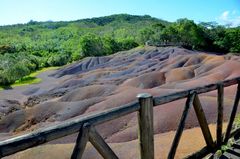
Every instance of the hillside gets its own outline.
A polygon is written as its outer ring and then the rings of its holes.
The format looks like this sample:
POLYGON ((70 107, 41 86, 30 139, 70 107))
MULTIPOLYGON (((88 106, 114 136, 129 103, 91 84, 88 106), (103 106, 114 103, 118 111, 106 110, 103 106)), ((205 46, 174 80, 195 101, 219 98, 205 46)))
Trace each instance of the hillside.
POLYGON ((88 56, 98 56, 110 54, 118 51, 125 50, 138 46, 140 44, 138 35, 140 30, 149 26, 157 24, 167 25, 168 22, 147 16, 136 16, 124 14, 110 16, 66 22, 41 22, 31 21, 26 24, 21 24, 6 26, 0 26, 0 86, 10 84, 34 71, 44 67, 64 65, 88 56))
POLYGON ((180 19, 175 22, 169 22, 148 16, 140 16, 123 14, 109 16, 65 22, 37 22, 32 20, 26 24, 21 24, 6 26, 0 26, 0 87, 7 87, 19 80, 23 80, 25 76, 33 72, 42 68, 54 66, 60 66, 74 62, 87 57, 94 57, 110 55, 119 51, 128 50, 135 47, 144 45, 146 42, 152 45, 172 45, 176 46, 180 45, 186 48, 198 50, 211 51, 225 53, 231 52, 236 53, 240 52, 240 37, 239 39, 240 27, 230 28, 212 23, 203 23, 195 24, 194 21, 186 19, 180 19))
MULTIPOLYGON (((240 76, 240 57, 231 55, 218 55, 184 49, 177 47, 149 47, 140 47, 127 51, 119 52, 112 55, 100 57, 90 57, 78 62, 73 63, 55 71, 50 71, 40 75, 44 78, 49 79, 39 84, 20 87, 10 90, 4 90, 0 92, 0 112, 1 116, 0 125, 0 135, 2 139, 39 129, 64 122, 70 119, 75 118, 120 106, 136 100, 136 94, 144 92, 150 93, 154 96, 164 95, 186 89, 217 82, 218 81, 240 76)), ((98 130, 107 142, 120 146, 124 143, 136 140, 137 136, 137 119, 136 114, 131 114, 122 118, 98 126, 98 130)), ((156 108, 154 111, 154 131, 156 135, 164 135, 161 133, 167 133, 175 131, 184 105, 185 100, 179 100, 156 108)), ((216 119, 216 91, 204 94, 200 96, 207 119, 209 123, 215 123, 216 119)), ((225 88, 224 119, 227 120, 233 102, 235 86, 225 88)), ((198 126, 197 119, 192 109, 186 123, 186 128, 193 128, 198 126)), ((74 143, 74 135, 54 142, 51 144, 68 143, 74 143)), ((186 149, 183 154, 190 153, 186 149)))

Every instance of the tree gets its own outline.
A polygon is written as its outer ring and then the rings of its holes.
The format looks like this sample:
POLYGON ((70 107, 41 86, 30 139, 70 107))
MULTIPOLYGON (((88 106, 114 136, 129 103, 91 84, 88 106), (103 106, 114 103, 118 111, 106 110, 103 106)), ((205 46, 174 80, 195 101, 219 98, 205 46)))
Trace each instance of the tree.
POLYGON ((122 39, 118 41, 119 49, 120 47, 119 51, 125 50, 129 50, 130 49, 138 46, 138 45, 135 41, 135 40, 131 38, 126 38, 128 39, 122 39))
POLYGON ((18 79, 19 79, 24 76, 29 74, 30 72, 30 70, 25 66, 20 63, 16 63, 16 64, 9 68, 2 71, 1 70, 0 79, 0 84, 4 85, 8 85, 13 83, 18 79))
POLYGON ((150 28, 148 27, 143 29, 142 29, 138 32, 140 32, 139 38, 140 36, 140 42, 141 44, 145 44, 147 41, 151 41, 153 39, 153 35, 156 33, 150 28))
POLYGON ((116 40, 109 36, 104 36, 102 39, 103 46, 105 54, 108 55, 109 55, 118 51, 121 50, 117 42, 116 41, 116 40))
POLYGON ((87 34, 82 37, 81 36, 80 43, 82 51, 82 55, 83 57, 94 56, 101 56, 106 54, 102 41, 100 37, 94 34, 89 34, 91 33, 87 34))
POLYGON ((229 51, 235 53, 240 53, 240 28, 232 28, 227 30, 223 39, 223 44, 224 46, 228 46, 229 51))
POLYGON ((170 25, 164 28, 158 35, 155 39, 161 42, 162 43, 174 43, 176 44, 180 42, 181 40, 180 41, 180 36, 178 31, 174 24, 173 24, 171 25, 170 25))
POLYGON ((192 20, 184 19, 179 19, 175 24, 175 26, 177 29, 179 36, 180 38, 181 36, 181 42, 188 47, 190 47, 196 49, 202 48, 205 44, 205 43, 204 39, 202 35, 202 31, 192 20))
POLYGON ((59 54, 61 55, 56 54, 52 54, 52 56, 51 54, 47 61, 48 66, 61 66, 67 64, 69 60, 70 56, 67 54, 59 54))
POLYGON ((0 45, 0 54, 10 53, 14 53, 16 50, 17 49, 13 46, 9 45, 0 45))

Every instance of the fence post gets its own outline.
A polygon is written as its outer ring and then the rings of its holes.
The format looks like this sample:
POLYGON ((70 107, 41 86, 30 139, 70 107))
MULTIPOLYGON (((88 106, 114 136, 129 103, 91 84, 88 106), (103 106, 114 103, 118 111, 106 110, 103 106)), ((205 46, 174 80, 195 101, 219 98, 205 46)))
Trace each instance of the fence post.
POLYGON ((140 158, 143 159, 154 159, 154 138, 153 119, 153 100, 152 95, 151 95, 147 93, 141 93, 143 94, 138 94, 137 97, 139 101, 140 107, 140 109, 138 113, 138 123, 139 127, 138 134, 140 150, 140 158))
POLYGON ((236 116, 238 106, 240 98, 240 81, 238 81, 238 85, 236 94, 235 98, 234 103, 231 114, 228 124, 226 131, 225 137, 224 139, 224 143, 227 143, 229 139, 231 132, 234 120, 236 116))
POLYGON ((215 144, 214 144, 212 136, 209 128, 208 125, 207 118, 206 120, 205 114, 200 101, 198 95, 196 95, 193 101, 193 104, 195 112, 199 122, 199 124, 201 128, 203 135, 203 136, 208 147, 212 149, 213 151, 215 147, 215 144))
POLYGON ((94 127, 93 126, 90 128, 89 135, 89 140, 91 143, 97 150, 102 156, 105 159, 118 159, 118 157, 116 155, 109 146, 104 140, 94 127))
POLYGON ((173 159, 175 156, 178 145, 180 141, 180 139, 184 130, 185 123, 188 113, 193 102, 194 97, 195 99, 195 94, 194 92, 190 92, 188 98, 187 98, 185 106, 181 117, 180 122, 176 131, 176 134, 174 138, 172 143, 171 148, 168 155, 168 159, 173 159))
POLYGON ((224 89, 223 84, 219 84, 218 87, 218 98, 217 96, 218 102, 218 110, 217 125, 217 129, 216 133, 217 139, 217 145, 219 148, 222 144, 222 135, 223 119, 223 112, 224 106, 223 108, 224 100, 224 89))
POLYGON ((84 123, 82 127, 80 129, 76 142, 73 152, 71 156, 71 159, 81 159, 87 143, 89 139, 90 124, 88 123, 84 123))

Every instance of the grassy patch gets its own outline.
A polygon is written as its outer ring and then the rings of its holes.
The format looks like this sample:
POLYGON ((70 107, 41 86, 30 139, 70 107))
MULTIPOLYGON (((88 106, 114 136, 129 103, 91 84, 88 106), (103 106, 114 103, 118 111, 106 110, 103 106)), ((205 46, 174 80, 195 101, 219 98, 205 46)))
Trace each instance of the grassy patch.
POLYGON ((13 84, 11 86, 13 87, 25 85, 34 84, 40 83, 42 80, 39 78, 30 76, 26 76, 18 80, 13 84))
POLYGON ((27 76, 34 77, 35 77, 41 73, 49 70, 54 70, 59 68, 61 67, 45 67, 47 68, 43 68, 39 70, 34 72, 27 76))
POLYGON ((39 78, 36 77, 41 73, 49 70, 53 70, 58 68, 60 67, 46 67, 48 68, 43 68, 30 74, 30 75, 25 76, 22 78, 16 81, 14 81, 16 82, 8 86, 0 86, 0 90, 9 89, 14 88, 12 87, 27 85, 40 83, 43 80, 39 78))
POLYGON ((12 87, 10 86, 4 86, 0 85, 0 90, 8 89, 12 89, 12 87))
POLYGON ((234 120, 234 128, 240 128, 240 114, 237 114, 234 120))
MULTIPOLYGON (((231 148, 235 141, 234 138, 230 138, 227 143, 227 144, 220 146, 222 147, 218 150, 216 152, 214 155, 215 158, 219 158, 227 149, 231 148)), ((240 128, 240 113, 238 114, 237 114, 234 120, 233 127, 232 129, 235 130, 240 128)))

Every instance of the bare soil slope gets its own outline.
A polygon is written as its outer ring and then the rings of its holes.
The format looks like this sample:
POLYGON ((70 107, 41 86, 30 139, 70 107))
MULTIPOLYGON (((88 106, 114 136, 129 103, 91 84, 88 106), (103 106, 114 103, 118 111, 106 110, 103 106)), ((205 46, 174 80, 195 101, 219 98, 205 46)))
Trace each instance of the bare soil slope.
MULTIPOLYGON (((227 55, 223 56, 188 50, 182 48, 172 47, 161 48, 153 47, 145 47, 117 53, 113 55, 104 57, 94 57, 83 60, 67 66, 59 70, 46 74, 45 78, 50 80, 36 85, 23 87, 11 90, 3 90, 0 94, 5 94, 4 98, 0 98, 0 138, 6 138, 49 126, 64 122, 70 119, 101 111, 128 103, 136 100, 136 94, 145 92, 150 93, 154 96, 159 96, 168 94, 182 90, 240 76, 240 57, 227 55), (14 100, 14 96, 18 96, 18 101, 14 100)), ((98 129, 107 142, 115 144, 119 143, 132 141, 137 139, 137 118, 135 113, 130 115, 111 121, 99 126, 98 129)), ((185 101, 186 100, 180 100, 157 107, 154 109, 154 128, 155 134, 165 133, 176 129, 185 101)), ((216 92, 210 92, 200 96, 209 123, 216 123, 216 92)), ((224 116, 226 121, 230 112, 236 87, 232 86, 225 89, 225 111, 224 116)), ((192 109, 186 123, 186 128, 192 128, 198 126, 198 122, 192 109)), ((54 143, 72 143, 75 139, 75 135, 53 142, 54 143)))

